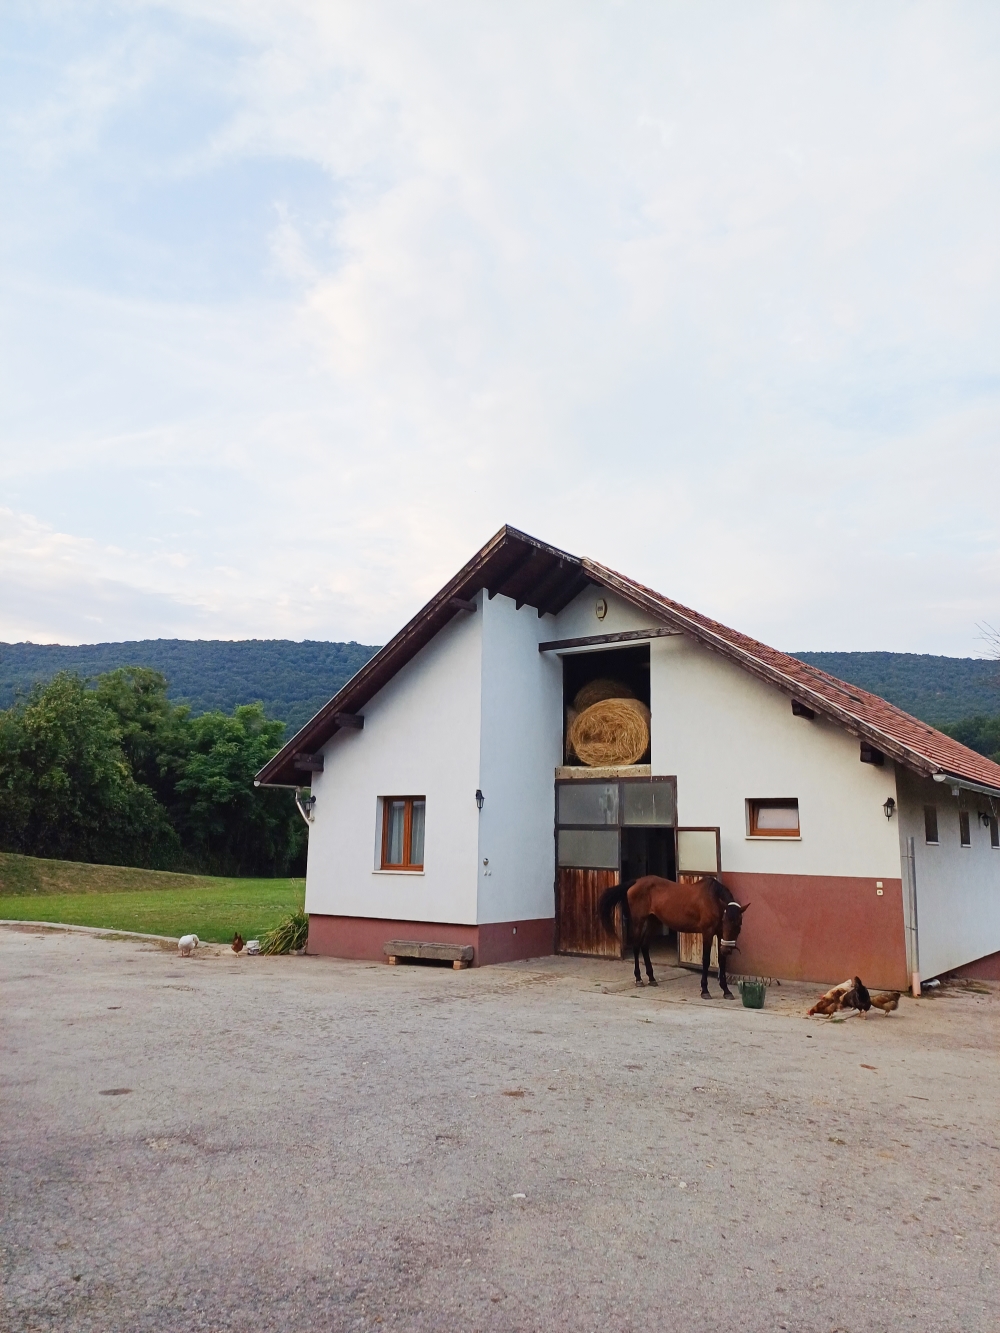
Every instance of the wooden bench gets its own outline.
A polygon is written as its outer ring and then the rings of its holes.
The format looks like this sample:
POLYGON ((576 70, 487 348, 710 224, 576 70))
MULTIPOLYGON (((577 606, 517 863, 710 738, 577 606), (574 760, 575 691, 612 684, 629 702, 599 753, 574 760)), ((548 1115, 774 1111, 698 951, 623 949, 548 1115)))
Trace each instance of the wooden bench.
POLYGON ((396 965, 400 958, 428 959, 444 961, 451 961, 454 969, 459 970, 470 966, 474 956, 474 946, 404 940, 395 940, 384 943, 384 952, 390 965, 396 965))

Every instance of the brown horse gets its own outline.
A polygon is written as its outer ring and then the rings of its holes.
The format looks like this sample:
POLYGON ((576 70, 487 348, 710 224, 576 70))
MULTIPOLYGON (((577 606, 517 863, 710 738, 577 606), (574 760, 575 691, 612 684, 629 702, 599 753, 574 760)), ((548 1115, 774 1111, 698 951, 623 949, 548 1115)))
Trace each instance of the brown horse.
POLYGON ((702 982, 701 995, 710 998, 707 982, 713 937, 718 940, 719 978, 724 998, 734 998, 727 984, 726 963, 728 954, 736 947, 742 924, 742 916, 750 904, 743 906, 733 900, 729 892, 718 878, 709 875, 689 882, 676 882, 655 876, 647 876, 611 887, 600 896, 598 908, 601 919, 608 932, 615 935, 614 909, 620 902, 624 920, 628 927, 634 953, 636 986, 643 986, 638 965, 641 949, 650 986, 657 985, 650 962, 649 946, 654 918, 671 930, 701 934, 703 939, 702 982))

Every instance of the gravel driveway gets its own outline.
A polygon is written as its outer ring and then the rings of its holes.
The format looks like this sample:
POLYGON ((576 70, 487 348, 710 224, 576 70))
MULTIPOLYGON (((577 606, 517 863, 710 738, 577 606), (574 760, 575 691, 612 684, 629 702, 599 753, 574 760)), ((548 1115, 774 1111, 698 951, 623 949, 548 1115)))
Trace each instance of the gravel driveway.
POLYGON ((3 1329, 82 1330, 519 1329, 532 1330, 851 1330, 990 1330, 1000 1328, 1000 1062, 1000 993, 965 989, 902 1005, 896 1015, 835 1023, 801 1019, 813 987, 771 989, 764 1012, 698 998, 697 978, 668 968, 658 991, 628 989, 629 963, 558 959, 464 972, 305 958, 240 958, 216 948, 185 961, 149 942, 0 928, 3 1329))

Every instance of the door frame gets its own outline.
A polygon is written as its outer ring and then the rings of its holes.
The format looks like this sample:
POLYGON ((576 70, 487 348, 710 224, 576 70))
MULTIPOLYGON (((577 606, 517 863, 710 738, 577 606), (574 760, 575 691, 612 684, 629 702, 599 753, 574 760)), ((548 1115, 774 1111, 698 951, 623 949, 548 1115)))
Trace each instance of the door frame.
MULTIPOLYGON (((721 857, 721 829, 717 826, 678 826, 675 830, 675 862, 678 866, 677 875, 678 882, 685 882, 711 872, 705 871, 681 871, 679 867, 679 835, 683 832, 714 832, 716 843, 716 867, 714 874, 718 876, 722 874, 721 857)), ((678 932, 678 965, 700 971, 702 966, 703 939, 700 935, 690 932, 678 932)), ((718 970, 718 949, 717 942, 713 940, 709 967, 718 970)))
MULTIPOLYGON (((647 827, 673 828, 674 838, 675 866, 677 851, 677 780, 676 775, 612 775, 602 776, 585 776, 570 778, 556 777, 554 781, 553 824, 553 853, 554 875, 553 881, 555 928, 554 932, 555 940, 559 939, 559 866, 558 843, 560 829, 574 830, 613 829, 617 832, 617 867, 600 867, 604 869, 616 871, 619 884, 621 880, 621 836, 624 801, 623 788, 625 784, 644 783, 671 783, 675 825, 651 825, 647 827), (559 824, 559 787, 586 784, 608 785, 612 783, 618 784, 618 819, 616 823, 603 825, 570 823, 559 824)), ((624 958, 624 945, 619 913, 619 956, 624 958)), ((589 867, 564 867, 568 869, 586 869, 589 867)), ((637 825, 627 827, 646 827, 637 825)))

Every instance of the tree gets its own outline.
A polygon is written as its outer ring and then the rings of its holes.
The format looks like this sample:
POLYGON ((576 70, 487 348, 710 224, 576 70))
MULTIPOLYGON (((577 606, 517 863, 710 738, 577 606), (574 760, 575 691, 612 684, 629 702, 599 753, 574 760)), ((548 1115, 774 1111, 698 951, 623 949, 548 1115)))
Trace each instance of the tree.
POLYGON ((1000 764, 1000 716, 977 715, 943 727, 944 731, 958 741, 995 762, 1000 764))
POLYGON ((122 744, 122 730, 114 713, 80 677, 62 673, 44 686, 36 686, 26 700, 0 714, 0 838, 6 850, 64 859, 163 868, 175 865, 181 857, 180 843, 166 814, 149 788, 136 782, 122 744))
POLYGON ((164 753, 183 748, 182 735, 190 711, 187 706, 172 704, 167 696, 168 683, 165 676, 151 668, 130 666, 116 669, 97 677, 93 689, 94 696, 115 716, 120 730, 122 747, 134 778, 152 790, 162 802, 169 803, 173 790, 172 783, 160 758, 164 753))
POLYGON ((288 792, 254 790, 253 777, 282 744, 284 723, 266 719, 262 702, 237 707, 231 716, 216 711, 188 719, 172 739, 179 748, 160 761, 175 774, 171 814, 186 850, 210 873, 241 875, 282 875, 302 868, 307 834, 288 792))

